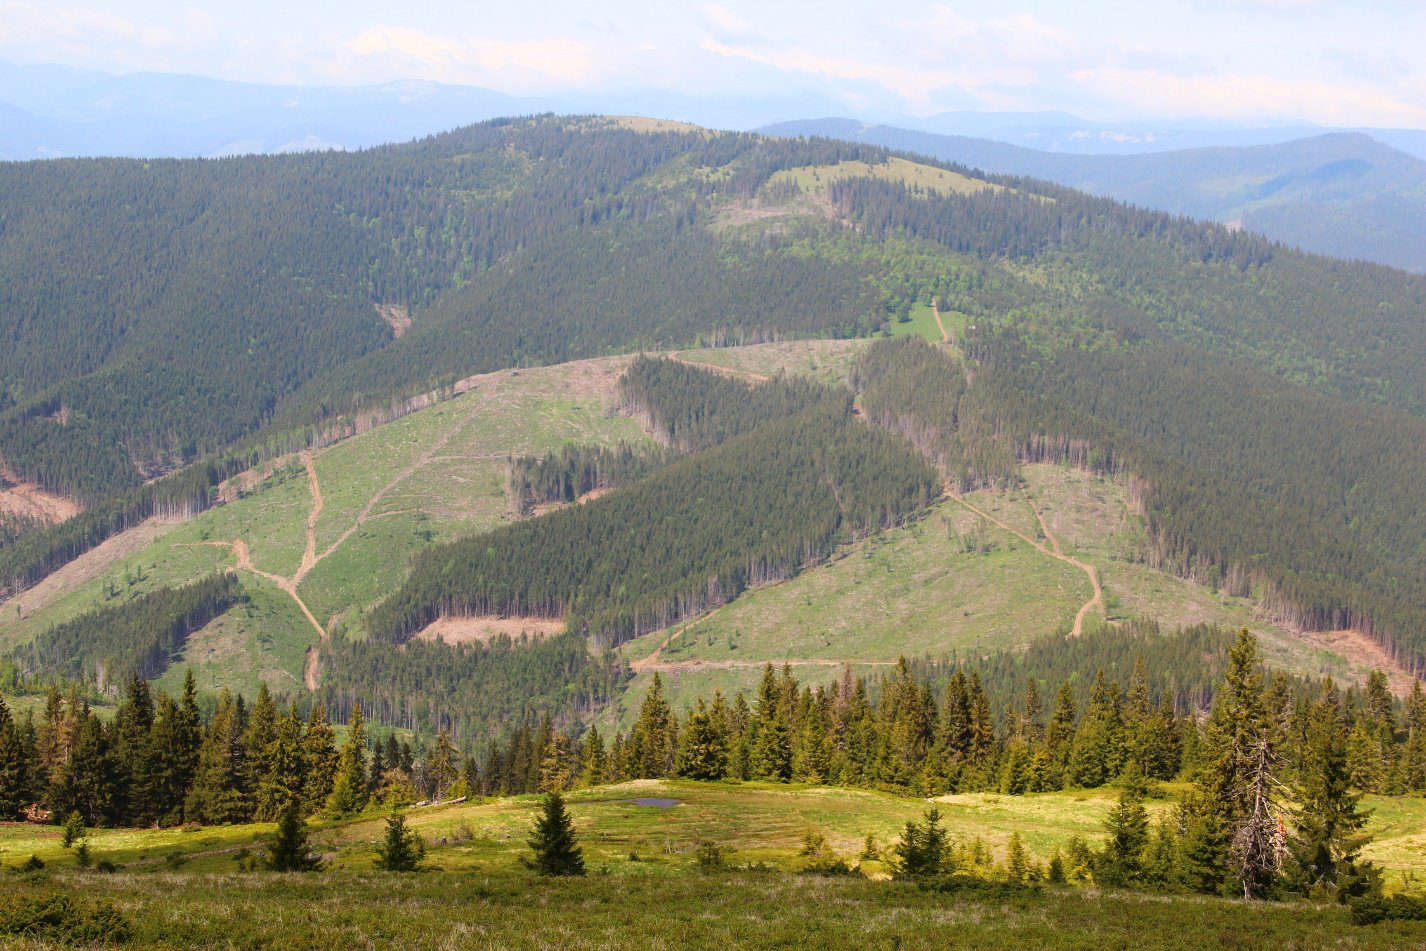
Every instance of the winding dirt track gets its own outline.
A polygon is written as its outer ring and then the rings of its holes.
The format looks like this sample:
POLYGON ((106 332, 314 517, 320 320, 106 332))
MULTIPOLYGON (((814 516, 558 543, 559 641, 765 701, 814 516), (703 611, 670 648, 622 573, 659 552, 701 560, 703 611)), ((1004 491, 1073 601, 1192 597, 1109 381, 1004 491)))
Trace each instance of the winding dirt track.
POLYGON ((295 586, 317 563, 315 527, 324 507, 324 500, 311 452, 302 452, 300 456, 306 470, 310 492, 313 502, 306 521, 306 545, 301 565, 292 580, 295 586))
POLYGON ((950 336, 942 320, 937 301, 933 298, 931 305, 935 320, 942 336, 942 342, 948 344, 951 342, 950 336))
POLYGON ((1071 565, 1085 572, 1092 586, 1093 596, 1081 606, 1075 618, 1069 637, 1076 638, 1082 634, 1084 621, 1089 612, 1096 609, 1103 613, 1105 607, 1102 588, 1097 567, 1062 553, 1058 540, 1049 529, 1043 517, 1035 506, 1031 505, 1051 548, 1017 530, 1008 524, 972 504, 948 489, 947 494, 962 506, 1030 545, 1045 555, 1071 565))

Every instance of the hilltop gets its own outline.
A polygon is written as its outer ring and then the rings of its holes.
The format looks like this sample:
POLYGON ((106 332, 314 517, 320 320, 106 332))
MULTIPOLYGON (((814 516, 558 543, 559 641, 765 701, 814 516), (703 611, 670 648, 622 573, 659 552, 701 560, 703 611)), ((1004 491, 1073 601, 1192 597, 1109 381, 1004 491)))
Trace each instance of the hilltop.
POLYGON ((839 119, 782 122, 759 131, 782 136, 814 135, 868 143, 951 162, 990 173, 1042 179, 1136 205, 1247 228, 1288 245, 1343 258, 1369 260, 1418 272, 1426 270, 1426 208, 1422 203, 1426 161, 1361 133, 1333 133, 1253 146, 1180 149, 1132 155, 1097 155, 1029 148, 1004 142, 839 119))

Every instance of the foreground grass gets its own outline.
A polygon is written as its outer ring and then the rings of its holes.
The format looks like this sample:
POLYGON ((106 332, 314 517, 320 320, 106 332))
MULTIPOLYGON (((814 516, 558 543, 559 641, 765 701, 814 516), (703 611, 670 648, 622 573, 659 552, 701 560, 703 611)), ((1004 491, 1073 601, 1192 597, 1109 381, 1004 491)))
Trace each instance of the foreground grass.
MULTIPOLYGON (((1385 949, 1419 947, 1426 938, 1426 925, 1417 922, 1352 927, 1343 908, 1300 904, 1255 904, 1215 899, 1107 893, 1092 889, 1049 889, 1037 894, 972 896, 926 892, 910 884, 744 871, 701 873, 690 869, 677 876, 595 874, 583 880, 541 881, 528 872, 509 870, 397 875, 335 871, 311 876, 266 874, 63 874, 32 880, 15 878, 10 902, 68 893, 111 902, 132 922, 131 945, 159 948, 648 948, 1003 949, 1048 948, 1084 949, 1291 948, 1385 949)), ((0 938, 0 947, 43 947, 38 941, 0 938)))

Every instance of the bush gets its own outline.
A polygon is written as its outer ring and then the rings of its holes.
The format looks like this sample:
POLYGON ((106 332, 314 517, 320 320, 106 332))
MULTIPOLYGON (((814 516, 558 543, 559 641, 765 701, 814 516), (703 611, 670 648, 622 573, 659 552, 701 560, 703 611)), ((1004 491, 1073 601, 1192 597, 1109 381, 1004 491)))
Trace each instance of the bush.
POLYGON ((21 936, 37 941, 50 941, 73 944, 123 943, 130 938, 132 927, 127 917, 107 901, 86 902, 64 894, 12 900, 0 904, 0 935, 21 936))
POLYGON ((860 869, 849 865, 845 860, 834 855, 828 854, 814 858, 798 871, 802 874, 815 875, 825 877, 835 877, 860 876, 860 869))
POLYGON ((1392 920, 1426 920, 1426 898, 1406 895, 1397 895, 1386 897, 1377 895, 1364 897, 1349 902, 1352 922, 1358 925, 1367 925, 1392 920))
POLYGON ((917 883, 919 889, 930 892, 956 894, 991 900, 1000 900, 1018 897, 1037 895, 1042 891, 1039 885, 1019 882, 993 881, 969 875, 959 874, 942 874, 921 879, 917 883))
POLYGON ((709 871, 721 870, 727 866, 726 857, 731 850, 710 841, 703 841, 698 844, 695 850, 695 863, 700 870, 709 871))

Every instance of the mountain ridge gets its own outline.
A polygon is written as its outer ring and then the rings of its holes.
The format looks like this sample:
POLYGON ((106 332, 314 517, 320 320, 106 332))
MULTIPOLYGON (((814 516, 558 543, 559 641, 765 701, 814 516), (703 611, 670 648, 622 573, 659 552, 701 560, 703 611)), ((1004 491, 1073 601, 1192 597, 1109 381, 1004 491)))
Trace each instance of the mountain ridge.
POLYGON ((759 130, 774 135, 818 135, 860 141, 953 162, 990 173, 1038 178, 1132 204, 1255 230, 1277 241, 1338 257, 1367 259, 1419 272, 1426 271, 1426 162, 1357 132, 1334 132, 1282 143, 1229 148, 1220 147, 1126 155, 1082 155, 1048 152, 996 141, 867 124, 850 119, 791 121, 759 130))

